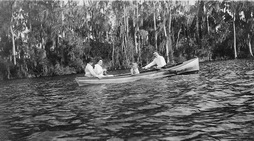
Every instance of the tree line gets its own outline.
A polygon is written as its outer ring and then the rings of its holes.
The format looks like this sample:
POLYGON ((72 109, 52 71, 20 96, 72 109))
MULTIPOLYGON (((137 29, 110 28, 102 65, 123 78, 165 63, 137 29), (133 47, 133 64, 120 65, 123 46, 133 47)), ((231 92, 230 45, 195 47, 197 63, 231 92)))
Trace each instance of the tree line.
POLYGON ((19 0, 12 0, 8 1, 0 1, 0 79, 4 79, 34 77, 59 75, 84 72, 82 68, 85 64, 85 60, 89 57, 102 57, 108 69, 121 69, 128 68, 130 63, 134 61, 139 63, 142 66, 151 61, 153 51, 157 51, 166 58, 166 63, 176 63, 196 56, 203 60, 209 60, 239 58, 244 58, 253 56, 252 50, 253 28, 254 16, 253 18, 254 7, 254 2, 250 1, 231 1, 227 0, 213 1, 207 1, 197 0, 193 6, 187 1, 168 1, 164 0, 144 1, 143 0, 131 1, 116 0, 112 1, 99 1, 85 0, 81 2, 70 0, 66 1, 52 0, 41 1, 19 0))

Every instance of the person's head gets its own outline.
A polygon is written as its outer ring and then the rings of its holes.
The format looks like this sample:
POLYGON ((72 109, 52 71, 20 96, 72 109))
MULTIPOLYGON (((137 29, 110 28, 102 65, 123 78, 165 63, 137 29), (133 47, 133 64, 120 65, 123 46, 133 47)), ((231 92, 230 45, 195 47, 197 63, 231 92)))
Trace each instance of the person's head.
POLYGON ((97 64, 102 65, 103 63, 102 59, 101 58, 97 58, 96 61, 97 64))
POLYGON ((87 58, 86 63, 92 64, 93 63, 93 59, 91 58, 87 58))
POLYGON ((155 51, 153 54, 154 57, 158 57, 159 56, 158 52, 155 51))
POLYGON ((97 64, 102 65, 103 63, 102 59, 101 61, 100 59, 97 63, 97 64))

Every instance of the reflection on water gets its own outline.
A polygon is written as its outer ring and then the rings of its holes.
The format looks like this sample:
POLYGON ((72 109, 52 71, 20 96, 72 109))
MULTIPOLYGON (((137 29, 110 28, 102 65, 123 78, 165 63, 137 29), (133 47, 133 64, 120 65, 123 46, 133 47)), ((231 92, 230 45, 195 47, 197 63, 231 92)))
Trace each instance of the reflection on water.
POLYGON ((201 70, 199 74, 185 75, 181 75, 163 79, 137 81, 133 83, 98 85, 79 87, 74 80, 75 76, 67 76, 61 77, 19 80, 7 81, 0 84, 0 140, 26 140, 30 141, 39 140, 76 141, 74 140, 101 140, 120 141, 125 139, 132 140, 168 140, 172 141, 183 140, 253 140, 254 122, 254 102, 253 73, 249 70, 244 70, 244 63, 235 61, 219 62, 201 64, 201 70))

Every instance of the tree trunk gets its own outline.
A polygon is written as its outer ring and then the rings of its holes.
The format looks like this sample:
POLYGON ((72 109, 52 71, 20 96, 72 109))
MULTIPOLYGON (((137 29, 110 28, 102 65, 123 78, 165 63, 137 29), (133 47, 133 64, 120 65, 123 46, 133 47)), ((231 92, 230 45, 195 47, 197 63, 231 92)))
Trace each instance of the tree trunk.
POLYGON ((127 12, 126 7, 125 5, 124 10, 124 24, 125 30, 124 34, 125 32, 124 39, 124 55, 126 63, 127 63, 128 58, 127 54, 128 44, 128 24, 127 20, 128 20, 127 14, 126 10, 127 12))
POLYGON ((180 38, 180 34, 182 29, 180 27, 180 31, 179 29, 176 42, 176 47, 174 48, 178 49, 179 40, 180 38))
POLYGON ((134 37, 135 49, 135 53, 138 54, 137 41, 137 33, 138 21, 137 23, 138 19, 138 6, 139 6, 137 1, 137 6, 136 10, 137 9, 136 11, 135 13, 135 8, 134 11, 135 14, 136 13, 136 19, 136 21, 134 17, 133 19, 133 23, 134 33, 134 37))
POLYGON ((253 57, 253 55, 251 43, 251 38, 249 33, 248 35, 248 42, 250 55, 253 57))
POLYGON ((127 24, 126 11, 126 7, 124 4, 124 10, 123 8, 124 14, 123 12, 124 16, 123 14, 123 20, 122 18, 123 21, 121 26, 123 26, 123 28, 121 27, 124 31, 122 31, 122 34, 124 34, 119 36, 121 36, 122 44, 121 42, 123 57, 122 55, 122 60, 121 60, 123 65, 121 66, 125 67, 125 63, 127 63, 127 57, 128 59, 126 51, 127 49, 127 24))
POLYGON ((203 19, 202 21, 202 17, 204 9, 203 10, 204 6, 204 1, 201 0, 200 3, 198 17, 198 33, 200 44, 201 47, 202 35, 202 29, 201 28, 203 19))
POLYGON ((168 32, 169 30, 168 39, 168 45, 169 49, 168 47, 169 53, 169 58, 168 59, 170 63, 174 63, 173 53, 172 42, 172 38, 171 40, 172 35, 171 30, 171 25, 172 19, 171 10, 169 7, 169 16, 168 29, 169 27, 168 32))
MULTIPOLYGON (((142 66, 141 54, 140 41, 140 39, 138 43, 137 41, 138 58, 137 61, 141 63, 142 66)), ((139 4, 137 1, 137 25, 136 23, 137 29, 137 33, 139 33, 139 21, 138 23, 139 19, 139 15, 138 17, 139 13, 139 4)), ((139 38, 139 35, 136 35, 136 39, 139 38)))
POLYGON ((112 66, 115 66, 115 61, 114 56, 115 52, 114 39, 113 42, 111 43, 113 43, 112 56, 112 66))
MULTIPOLYGON (((166 44, 166 61, 168 64, 169 60, 169 45, 168 36, 166 28, 166 14, 164 11, 163 17, 164 15, 163 26, 165 36, 166 44)), ((168 10, 167 11, 168 13, 168 10)))
MULTIPOLYGON (((13 60, 14 65, 16 65, 16 54, 15 39, 15 35, 13 29, 12 25, 13 27, 14 18, 12 13, 10 28, 12 39, 12 46, 13 44, 12 48, 13 60)), ((16 1, 14 1, 12 7, 11 5, 11 10, 13 14, 13 8, 16 6, 16 1)))
POLYGON ((140 62, 141 63, 141 67, 142 66, 141 52, 141 46, 140 41, 140 37, 139 37, 138 50, 138 62, 140 62))
POLYGON ((196 37, 198 45, 200 44, 199 31, 199 16, 198 18, 199 15, 197 13, 196 20, 196 34, 197 36, 196 37))
POLYGON ((236 41, 236 33, 235 20, 235 12, 234 15, 233 23, 234 37, 234 54, 235 60, 237 58, 237 54, 236 41))
POLYGON ((154 20, 154 24, 155 38, 155 49, 158 50, 157 43, 157 32, 156 28, 157 30, 156 25, 156 7, 155 6, 156 2, 154 2, 154 17, 153 15, 154 20))
POLYGON ((13 57, 13 62, 15 66, 16 64, 16 55, 15 42, 14 32, 12 26, 10 28, 12 36, 12 41, 13 49, 12 47, 13 57))
POLYGON ((210 31, 209 30, 209 18, 208 13, 206 18, 207 26, 207 32, 208 36, 210 31))
POLYGON ((63 10, 64 6, 64 1, 62 1, 61 6, 62 10, 61 8, 62 12, 61 10, 61 22, 62 28, 61 26, 62 32, 62 36, 61 34, 62 37, 60 41, 59 39, 59 43, 61 41, 62 46, 61 47, 61 64, 63 65, 65 63, 64 48, 65 44, 64 46, 65 42, 64 44, 65 33, 64 28, 63 28, 65 23, 64 22, 64 17, 65 19, 63 10))
POLYGON ((139 53, 138 52, 137 45, 137 37, 136 36, 137 32, 135 22, 133 20, 134 33, 134 42, 135 50, 135 54, 139 53))
MULTIPOLYGON (((64 1, 63 0, 61 5, 62 11, 61 12, 61 16, 62 20, 61 18, 62 22, 62 26, 64 26, 64 18, 65 20, 63 9, 64 5, 64 1)), ((62 27, 62 37, 64 40, 65 36, 65 32, 62 27)))

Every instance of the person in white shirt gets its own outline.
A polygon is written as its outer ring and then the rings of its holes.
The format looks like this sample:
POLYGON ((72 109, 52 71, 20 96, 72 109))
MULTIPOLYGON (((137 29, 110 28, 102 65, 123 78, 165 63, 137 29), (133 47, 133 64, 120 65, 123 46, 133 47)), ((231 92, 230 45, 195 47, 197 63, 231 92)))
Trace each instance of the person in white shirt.
POLYGON ((103 61, 100 59, 98 61, 97 59, 97 64, 95 64, 94 71, 98 76, 103 77, 111 77, 115 75, 110 75, 106 74, 106 72, 107 70, 102 68, 103 61))
POLYGON ((104 72, 107 70, 102 68, 103 61, 101 59, 97 61, 97 64, 95 64, 94 71, 96 74, 102 77, 104 77, 104 72))
POLYGON ((154 52, 153 54, 155 57, 153 61, 144 67, 141 68, 146 69, 147 69, 155 65, 157 65, 156 69, 157 67, 159 69, 166 65, 166 62, 163 56, 159 55, 158 52, 154 52))
POLYGON ((85 76, 88 77, 96 77, 100 79, 101 79, 101 76, 96 74, 94 71, 93 66, 92 67, 93 62, 91 58, 88 58, 87 60, 87 64, 85 68, 85 76))

